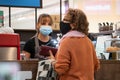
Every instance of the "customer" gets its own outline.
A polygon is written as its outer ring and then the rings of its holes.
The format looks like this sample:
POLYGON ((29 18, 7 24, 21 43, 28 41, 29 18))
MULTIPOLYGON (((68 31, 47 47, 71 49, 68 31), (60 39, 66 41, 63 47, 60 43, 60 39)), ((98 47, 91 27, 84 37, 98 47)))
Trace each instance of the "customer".
MULTIPOLYGON (((63 21, 60 22, 60 29, 61 31, 64 35, 61 39, 58 49, 58 50, 55 60, 56 58, 56 63, 54 63, 54 65, 55 69, 59 76, 59 80, 94 80, 94 72, 98 70, 100 66, 99 61, 96 56, 96 53, 93 45, 90 39, 87 37, 88 33, 88 28, 89 22, 88 24, 87 18, 83 11, 82 11, 78 9, 73 9, 69 8, 64 17, 63 21)), ((51 58, 54 58, 52 54, 51 52, 51 58)))
POLYGON ((37 26, 36 28, 37 32, 36 36, 35 36, 26 42, 26 43, 23 49, 23 52, 28 60, 30 58, 35 58, 39 56, 37 55, 36 57, 37 52, 36 51, 36 45, 35 40, 36 42, 35 37, 38 41, 38 44, 37 42, 38 46, 45 45, 53 47, 55 47, 55 45, 52 38, 50 37, 52 36, 49 36, 52 31, 52 27, 51 27, 53 23, 51 16, 48 14, 41 14, 38 19, 37 26))

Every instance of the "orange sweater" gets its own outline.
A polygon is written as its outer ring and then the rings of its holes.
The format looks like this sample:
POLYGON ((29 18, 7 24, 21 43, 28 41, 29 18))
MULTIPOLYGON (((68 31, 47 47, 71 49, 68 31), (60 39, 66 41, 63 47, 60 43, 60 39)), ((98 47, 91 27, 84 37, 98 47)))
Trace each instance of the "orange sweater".
POLYGON ((84 36, 86 37, 81 38, 83 37, 70 37, 64 38, 60 44, 56 57, 56 60, 55 69, 59 75, 60 76, 60 80, 94 80, 94 73, 100 66, 99 61, 96 56, 96 53, 94 47, 92 43, 88 38, 88 37, 84 36))

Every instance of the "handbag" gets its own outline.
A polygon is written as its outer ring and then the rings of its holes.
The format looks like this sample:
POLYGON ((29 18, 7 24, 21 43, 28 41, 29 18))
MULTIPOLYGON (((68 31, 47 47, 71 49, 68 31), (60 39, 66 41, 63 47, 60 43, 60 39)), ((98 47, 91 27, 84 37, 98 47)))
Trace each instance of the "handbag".
POLYGON ((53 65, 52 64, 53 60, 49 59, 47 60, 43 60, 39 61, 38 65, 38 69, 37 73, 36 80, 58 80, 58 76, 55 70, 54 69, 53 65))

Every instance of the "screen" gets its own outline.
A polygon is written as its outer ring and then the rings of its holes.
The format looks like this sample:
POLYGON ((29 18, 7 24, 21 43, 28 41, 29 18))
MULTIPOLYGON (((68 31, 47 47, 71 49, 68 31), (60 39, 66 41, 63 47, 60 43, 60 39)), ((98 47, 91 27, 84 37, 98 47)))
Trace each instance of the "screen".
POLYGON ((42 6, 42 0, 0 0, 0 6, 4 6, 13 7, 28 7, 37 8, 41 8, 42 6))

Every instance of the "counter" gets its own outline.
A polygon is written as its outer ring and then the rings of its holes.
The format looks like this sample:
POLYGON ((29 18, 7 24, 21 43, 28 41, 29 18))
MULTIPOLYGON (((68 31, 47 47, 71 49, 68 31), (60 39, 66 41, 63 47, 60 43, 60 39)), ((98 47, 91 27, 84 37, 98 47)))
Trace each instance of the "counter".
MULTIPOLYGON (((32 60, 30 61, 17 61, 19 62, 21 66, 21 70, 24 71, 32 71, 32 79, 29 80, 36 80, 37 71, 38 65, 38 61, 36 60, 32 60)), ((27 80, 28 80, 28 79, 27 78, 27 80)))
MULTIPOLYGON (((118 60, 100 60, 101 67, 99 71, 95 73, 95 80, 119 80, 120 78, 120 61, 118 60)), ((37 69, 38 65, 38 61, 36 60, 32 60, 30 61, 11 61, 14 62, 18 62, 19 63, 21 67, 21 71, 32 71, 32 79, 29 80, 36 80, 37 69)), ((11 62, 10 60, 9 62, 11 62)))
POLYGON ((120 61, 118 60, 100 60, 101 66, 100 70, 99 71, 95 73, 95 80, 120 80, 120 61))

